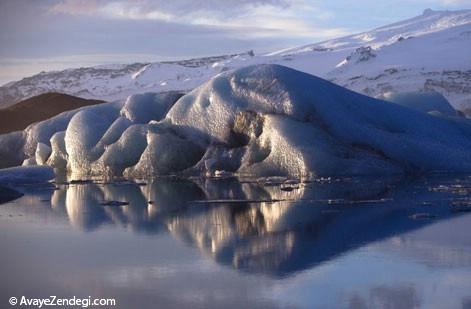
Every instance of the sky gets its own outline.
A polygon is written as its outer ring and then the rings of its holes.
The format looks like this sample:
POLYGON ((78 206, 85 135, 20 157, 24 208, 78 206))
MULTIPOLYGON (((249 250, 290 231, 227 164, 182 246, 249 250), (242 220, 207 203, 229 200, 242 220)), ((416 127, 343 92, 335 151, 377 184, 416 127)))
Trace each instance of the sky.
POLYGON ((387 1, 367 0, 153 0, 0 0, 0 84, 44 71, 102 64, 143 62, 180 59, 240 52, 254 50, 256 54, 317 42, 370 29, 421 14, 424 9, 450 10, 471 8, 471 0, 391 0, 387 1))

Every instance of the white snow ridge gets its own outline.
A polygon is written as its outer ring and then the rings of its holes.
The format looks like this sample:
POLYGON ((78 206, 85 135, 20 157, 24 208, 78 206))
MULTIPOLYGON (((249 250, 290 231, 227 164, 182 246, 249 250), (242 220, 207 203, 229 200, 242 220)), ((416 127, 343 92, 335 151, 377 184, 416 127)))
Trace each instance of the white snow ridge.
MULTIPOLYGON (((258 176, 288 175, 295 177, 337 176, 346 175, 376 175, 441 171, 448 172, 471 172, 471 122, 450 111, 451 106, 443 97, 435 98, 431 106, 413 103, 421 95, 412 95, 394 99, 400 104, 379 100, 356 93, 314 76, 278 65, 255 65, 220 74, 198 88, 183 96, 177 93, 144 94, 131 96, 124 102, 105 103, 68 112, 29 127, 22 133, 23 147, 13 153, 2 152, 3 156, 30 164, 43 164, 58 168, 66 168, 71 175, 144 177, 159 175, 213 175, 228 174, 258 176)), ((14 139, 9 134, 0 136, 0 144, 6 145, 14 139)))

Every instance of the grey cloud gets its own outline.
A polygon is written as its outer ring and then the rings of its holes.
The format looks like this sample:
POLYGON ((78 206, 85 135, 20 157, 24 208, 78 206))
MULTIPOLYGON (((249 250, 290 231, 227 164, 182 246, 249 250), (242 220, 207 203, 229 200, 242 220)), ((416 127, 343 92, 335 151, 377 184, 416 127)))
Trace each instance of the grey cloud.
POLYGON ((62 0, 51 6, 50 11, 54 13, 79 14, 92 14, 97 13, 106 6, 115 5, 119 5, 134 10, 139 13, 145 13, 155 11, 177 15, 204 11, 214 13, 220 15, 235 15, 242 14, 254 7, 263 6, 268 6, 282 8, 287 8, 292 5, 292 0, 195 0, 175 0, 171 1, 165 0, 133 0, 129 1, 115 0, 62 0))

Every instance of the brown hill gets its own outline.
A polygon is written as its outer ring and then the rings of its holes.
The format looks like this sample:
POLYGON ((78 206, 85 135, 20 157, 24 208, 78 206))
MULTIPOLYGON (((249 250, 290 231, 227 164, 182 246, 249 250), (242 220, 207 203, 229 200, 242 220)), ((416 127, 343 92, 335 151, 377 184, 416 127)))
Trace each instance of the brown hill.
POLYGON ((103 103, 104 101, 85 99, 60 93, 56 93, 50 92, 33 97, 24 100, 6 108, 0 110, 0 134, 2 134, 25 129, 30 124, 47 119, 65 111, 71 110, 85 106, 103 103))

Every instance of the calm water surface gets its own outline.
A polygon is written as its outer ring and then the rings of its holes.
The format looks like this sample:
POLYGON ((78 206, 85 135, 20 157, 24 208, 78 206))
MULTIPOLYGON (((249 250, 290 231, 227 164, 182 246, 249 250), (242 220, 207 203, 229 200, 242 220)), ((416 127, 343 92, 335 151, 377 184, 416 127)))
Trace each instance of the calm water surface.
POLYGON ((0 206, 0 308, 9 308, 8 300, 10 296, 45 297, 50 295, 115 298, 119 308, 255 308, 259 307, 330 308, 471 308, 471 211, 471 177, 460 176, 410 180, 406 179, 377 180, 367 179, 334 180, 293 185, 287 189, 273 183, 245 182, 234 180, 202 180, 182 181, 162 179, 140 183, 91 183, 19 188, 25 193, 23 197, 0 206), (105 206, 108 201, 126 202, 130 204, 105 206))

